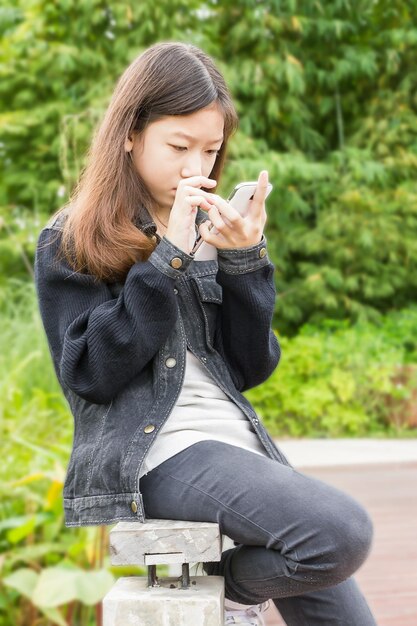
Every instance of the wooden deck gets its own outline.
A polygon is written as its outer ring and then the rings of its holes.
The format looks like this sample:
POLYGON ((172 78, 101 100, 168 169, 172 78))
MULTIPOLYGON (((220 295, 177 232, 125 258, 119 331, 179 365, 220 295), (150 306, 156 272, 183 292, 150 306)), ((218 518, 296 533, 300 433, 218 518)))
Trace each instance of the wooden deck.
MULTIPOLYGON (((355 576, 375 616, 378 626, 417 626, 417 464, 412 463, 385 465, 371 465, 302 469, 303 473, 314 476, 348 493, 365 506, 372 518, 374 525, 374 540, 370 555, 361 568, 356 572, 355 576)), ((272 602, 266 616, 266 626, 282 626, 284 623, 272 602)), ((362 626, 357 623, 350 626, 362 626)))

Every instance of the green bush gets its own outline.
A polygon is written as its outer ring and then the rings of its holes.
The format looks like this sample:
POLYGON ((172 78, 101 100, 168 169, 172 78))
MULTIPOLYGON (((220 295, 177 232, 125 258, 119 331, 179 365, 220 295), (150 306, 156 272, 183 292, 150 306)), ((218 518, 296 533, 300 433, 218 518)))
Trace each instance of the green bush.
POLYGON ((71 447, 73 426, 72 419, 56 379, 37 308, 34 285, 31 281, 4 278, 0 286, 0 344, 8 348, 0 353, 0 452, 1 456, 0 497, 0 626, 35 624, 35 619, 44 620, 37 623, 67 624, 95 626, 98 603, 114 582, 115 575, 121 575, 120 570, 109 568, 107 554, 108 530, 99 527, 68 529, 64 526, 62 492, 65 470, 71 447))
POLYGON ((329 437, 383 435, 417 435, 415 418, 417 409, 415 392, 417 381, 417 343, 415 332, 417 325, 417 308, 411 308, 385 317, 380 324, 360 323, 350 326, 348 322, 327 321, 318 328, 306 325, 297 336, 292 338, 281 337, 282 356, 280 365, 265 383, 245 393, 273 435, 329 437))
POLYGON ((4 283, 9 281, 11 277, 18 279, 24 279, 29 277, 33 277, 33 264, 37 239, 41 228, 47 220, 47 216, 40 216, 23 207, 15 206, 11 208, 0 206, 0 282, 4 283))

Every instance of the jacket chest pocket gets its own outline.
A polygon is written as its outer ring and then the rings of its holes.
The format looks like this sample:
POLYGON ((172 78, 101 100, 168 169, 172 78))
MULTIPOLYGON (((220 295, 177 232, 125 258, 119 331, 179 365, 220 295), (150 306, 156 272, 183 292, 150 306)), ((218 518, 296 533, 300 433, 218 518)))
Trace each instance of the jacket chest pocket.
POLYGON ((206 340, 208 346, 214 349, 214 341, 216 326, 219 320, 220 311, 220 307, 222 303, 222 287, 216 281, 215 274, 211 274, 204 276, 193 277, 193 282, 195 286, 200 307, 203 315, 204 321, 206 340))

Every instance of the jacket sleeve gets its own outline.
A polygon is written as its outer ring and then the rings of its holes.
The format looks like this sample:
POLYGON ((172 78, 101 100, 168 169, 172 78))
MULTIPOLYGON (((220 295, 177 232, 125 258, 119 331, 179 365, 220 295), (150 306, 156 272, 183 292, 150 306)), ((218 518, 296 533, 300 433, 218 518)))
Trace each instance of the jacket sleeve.
POLYGON ((35 261, 35 278, 40 312, 59 382, 90 402, 101 404, 107 403, 147 365, 167 339, 177 318, 178 312, 174 291, 175 280, 186 268, 193 259, 163 238, 147 261, 135 263, 131 268, 118 296, 114 297, 108 284, 90 275, 74 272, 59 254, 61 232, 56 229, 45 228, 39 236, 35 261), (182 261, 181 269, 174 269, 168 261, 174 257, 180 257, 182 261))
POLYGON ((219 268, 216 279, 223 289, 223 297, 219 324, 217 330, 215 347, 220 352, 236 382, 236 386, 239 391, 244 391, 258 385, 266 380, 275 369, 280 359, 280 345, 271 327, 276 294, 273 277, 274 267, 267 256, 266 239, 264 235, 260 243, 250 247, 241 249, 218 249, 218 258, 219 268))

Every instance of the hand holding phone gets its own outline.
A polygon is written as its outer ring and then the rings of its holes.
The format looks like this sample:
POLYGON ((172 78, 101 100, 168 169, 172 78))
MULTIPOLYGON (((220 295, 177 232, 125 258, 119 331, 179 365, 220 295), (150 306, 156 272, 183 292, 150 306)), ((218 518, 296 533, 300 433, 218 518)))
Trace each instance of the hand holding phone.
MULTIPOLYGON (((227 199, 228 204, 238 211, 243 218, 247 215, 259 181, 250 181, 237 184, 227 199)), ((211 244, 204 241, 200 235, 196 242, 194 247, 190 254, 192 254, 196 260, 207 260, 216 258, 217 254, 217 249, 211 244)), ((273 189, 272 184, 268 182, 265 195, 265 199, 273 189)), ((211 233, 216 234, 220 231, 213 225, 209 228, 211 233)), ((228 223, 227 217, 223 217, 224 221, 228 223)))

